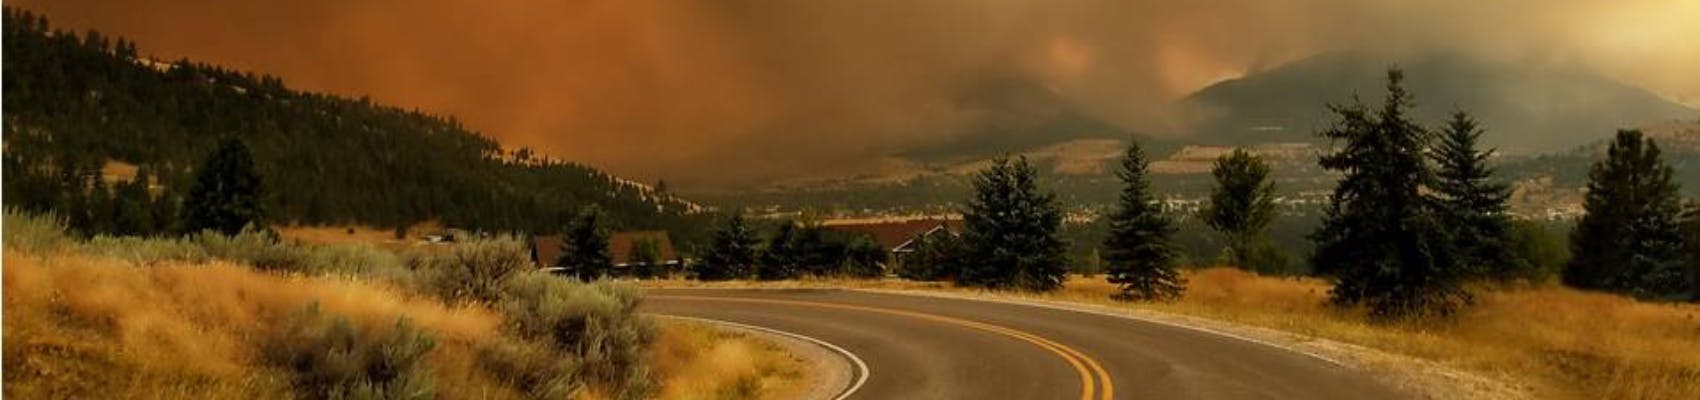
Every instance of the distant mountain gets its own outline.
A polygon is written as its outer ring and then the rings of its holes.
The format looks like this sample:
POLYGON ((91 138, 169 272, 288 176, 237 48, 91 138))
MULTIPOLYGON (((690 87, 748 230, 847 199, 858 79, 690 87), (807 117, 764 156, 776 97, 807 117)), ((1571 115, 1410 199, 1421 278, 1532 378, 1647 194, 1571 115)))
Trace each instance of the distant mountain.
POLYGON ((250 148, 267 197, 263 199, 275 222, 315 224, 362 224, 392 228, 432 219, 456 227, 494 231, 550 232, 559 229, 567 217, 588 206, 600 207, 619 228, 693 230, 698 207, 671 195, 612 176, 593 167, 536 156, 529 150, 507 151, 490 138, 466 128, 454 119, 355 99, 289 89, 280 79, 186 61, 166 63, 139 57, 134 43, 91 32, 82 35, 50 29, 45 18, 7 7, 4 22, 4 190, 6 206, 54 213, 98 225, 111 213, 99 168, 113 162, 134 166, 150 178, 140 201, 167 209, 156 214, 168 217, 192 184, 196 166, 226 137, 238 138, 250 148))
MULTIPOLYGON (((1595 162, 1604 158, 1611 139, 1607 137, 1565 151, 1507 160, 1500 166, 1501 176, 1524 183, 1533 183, 1541 186, 1572 190, 1579 194, 1586 184, 1588 171, 1595 162)), ((1683 193, 1690 196, 1700 196, 1700 119, 1666 121, 1650 124, 1639 128, 1660 147, 1663 159, 1675 170, 1674 180, 1681 185, 1683 193)))
POLYGON ((1006 152, 1019 153, 1078 139, 1127 139, 1131 133, 1115 125, 1087 113, 1076 104, 1034 80, 1015 78, 998 78, 986 80, 960 93, 956 104, 975 118, 958 132, 952 132, 950 140, 901 152, 897 156, 906 159, 926 163, 956 162, 989 157, 1006 152))
POLYGON ((1415 96, 1418 121, 1435 124, 1455 110, 1466 110, 1481 119, 1489 132, 1484 138, 1485 144, 1518 153, 1563 151, 1611 135, 1616 129, 1673 119, 1696 118, 1699 111, 1585 69, 1553 65, 1522 65, 1487 60, 1458 53, 1436 52, 1416 57, 1394 58, 1373 56, 1363 52, 1338 52, 1321 54, 1246 77, 1221 82, 1194 93, 1182 101, 1201 143, 1232 145, 1316 140, 1314 133, 1332 121, 1324 105, 1346 103, 1356 94, 1369 104, 1378 104, 1382 95, 1386 68, 1394 64, 1406 71, 1407 87, 1415 96))

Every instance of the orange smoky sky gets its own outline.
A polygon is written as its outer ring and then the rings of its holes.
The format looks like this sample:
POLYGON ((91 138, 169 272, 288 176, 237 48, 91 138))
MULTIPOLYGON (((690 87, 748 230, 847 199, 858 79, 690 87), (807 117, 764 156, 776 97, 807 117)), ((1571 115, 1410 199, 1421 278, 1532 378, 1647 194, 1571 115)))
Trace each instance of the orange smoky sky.
POLYGON ((529 147, 558 157, 596 165, 621 175, 703 185, 832 173, 907 147, 946 141, 976 115, 959 105, 958 95, 983 79, 1012 76, 1036 81, 1096 116, 1136 132, 1175 134, 1165 109, 1173 100, 1205 85, 1323 51, 1355 48, 1408 49, 1442 46, 1501 56, 1583 63, 1629 82, 1692 104, 1700 97, 1700 0, 1337 1, 1333 0, 1114 1, 1022 0, 711 1, 613 0, 554 1, 348 0, 237 1, 233 0, 28 0, 8 3, 45 14, 61 27, 99 30, 136 39, 145 53, 164 60, 184 57, 275 75, 298 88, 358 96, 455 117, 511 147, 529 147))

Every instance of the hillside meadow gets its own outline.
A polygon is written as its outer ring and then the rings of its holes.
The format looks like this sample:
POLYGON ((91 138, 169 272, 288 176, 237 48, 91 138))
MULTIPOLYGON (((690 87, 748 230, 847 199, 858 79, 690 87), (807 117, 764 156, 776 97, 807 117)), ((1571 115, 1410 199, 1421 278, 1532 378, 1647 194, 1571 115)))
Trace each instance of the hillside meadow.
POLYGON ((608 282, 580 283, 517 268, 525 258, 512 238, 472 242, 420 252, 389 251, 363 245, 287 245, 244 234, 234 237, 193 236, 181 239, 71 238, 53 218, 7 213, 4 256, 4 395, 17 398, 403 398, 748 399, 781 398, 808 378, 800 361, 765 340, 688 324, 662 324, 635 312, 641 299, 636 287, 608 282))
POLYGON ((1642 302, 1619 296, 1585 292, 1554 285, 1477 288, 1475 304, 1452 318, 1415 320, 1391 324, 1368 323, 1361 310, 1340 309, 1326 304, 1329 281, 1313 278, 1267 277, 1233 268, 1219 267, 1185 270, 1189 288, 1181 299, 1168 303, 1135 303, 1110 300, 1115 288, 1100 277, 1073 276, 1061 291, 1037 294, 958 288, 946 283, 891 279, 875 280, 811 279, 790 281, 705 283, 690 281, 662 281, 645 283, 652 286, 767 287, 846 287, 1065 302, 1107 307, 1146 315, 1196 317, 1237 326, 1271 329, 1305 338, 1325 339, 1460 369, 1510 387, 1490 392, 1521 397, 1569 399, 1700 399, 1700 305, 1642 302))

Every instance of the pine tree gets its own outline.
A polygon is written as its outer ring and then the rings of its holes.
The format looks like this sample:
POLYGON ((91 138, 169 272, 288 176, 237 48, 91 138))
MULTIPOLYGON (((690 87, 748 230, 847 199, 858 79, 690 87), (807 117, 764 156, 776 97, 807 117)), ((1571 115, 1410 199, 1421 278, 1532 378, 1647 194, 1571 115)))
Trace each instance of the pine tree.
POLYGON ((759 241, 749 229, 741 213, 733 213, 726 221, 725 225, 715 231, 708 251, 700 262, 695 265, 696 279, 707 281, 747 278, 753 265, 757 262, 756 248, 759 241))
POLYGON ((888 259, 888 254, 885 249, 873 240, 871 236, 863 235, 858 235, 845 244, 840 272, 845 276, 857 278, 875 278, 884 274, 883 266, 888 259))
POLYGON ((1283 260, 1270 260, 1258 256, 1269 252, 1261 249, 1272 246, 1264 236, 1275 217, 1274 184, 1269 178, 1271 169, 1262 158, 1240 149, 1235 149, 1232 153, 1219 157, 1215 162, 1212 172, 1216 185, 1210 197, 1210 202, 1202 211, 1205 223, 1227 238, 1226 261, 1232 265, 1262 272, 1272 272, 1285 266, 1283 260))
POLYGON ((1663 297, 1680 293, 1686 284, 1682 265, 1684 256, 1678 221, 1681 209, 1677 186, 1672 180, 1673 169, 1663 161, 1658 146, 1639 131, 1627 130, 1618 132, 1607 152, 1607 158, 1595 164, 1589 174, 1588 190, 1584 202, 1585 215, 1577 222, 1571 236, 1572 259, 1563 270, 1564 283, 1578 288, 1609 291, 1643 297, 1663 297))
POLYGON ((659 245, 655 239, 642 238, 633 241, 628 254, 628 259, 632 264, 634 277, 647 279, 656 277, 664 273, 659 245))
POLYGON ((1700 201, 1690 201, 1687 206, 1682 220, 1684 235, 1684 252, 1687 256, 1686 263, 1688 278, 1690 301, 1700 302, 1700 201))
POLYGON ((964 212, 965 233, 963 238, 967 252, 967 268, 963 269, 958 283, 970 286, 1042 291, 1054 290, 1061 286, 1067 271, 1066 244, 1059 236, 1062 214, 1053 193, 1040 193, 1036 169, 1023 157, 1012 160, 1004 155, 993 160, 989 168, 977 174, 973 182, 975 195, 964 212))
POLYGON ((1512 254, 1511 222, 1507 212, 1510 193, 1507 185, 1491 181, 1495 171, 1486 164, 1494 150, 1479 151, 1476 144, 1484 132, 1472 117, 1462 111, 1453 113, 1431 157, 1437 168, 1433 189, 1435 213, 1450 231, 1460 264, 1470 269, 1472 275, 1503 281, 1533 277, 1532 265, 1526 260, 1519 260, 1512 254))
POLYGON ((226 235, 234 235, 251 224, 259 228, 265 223, 265 213, 261 201, 261 185, 259 176, 255 172, 253 161, 247 146, 237 139, 230 138, 225 140, 201 167, 184 205, 184 223, 189 232, 199 232, 203 230, 213 230, 226 235))
POLYGON ((1109 216, 1110 231, 1103 244, 1103 261, 1109 265, 1106 274, 1107 282, 1118 285, 1119 291, 1112 297, 1123 300, 1166 300, 1178 298, 1185 289, 1185 282, 1175 267, 1175 249, 1170 237, 1177 231, 1172 222, 1164 215, 1151 190, 1147 174, 1147 161, 1139 144, 1135 143, 1127 148, 1121 160, 1117 175, 1124 185, 1119 198, 1119 208, 1109 216))
POLYGON ((925 281, 939 281, 955 279, 961 269, 962 249, 960 237, 955 233, 942 230, 938 232, 917 237, 912 245, 912 251, 904 255, 897 273, 901 277, 905 279, 925 281))
POLYGON ((1317 246, 1311 261, 1320 272, 1333 275, 1336 283, 1330 292, 1332 302, 1340 306, 1366 305, 1374 319, 1387 320, 1422 314, 1448 315, 1470 298, 1461 287, 1462 272, 1454 260, 1447 233, 1426 210, 1422 186, 1431 179, 1425 160, 1428 133, 1408 118, 1412 100, 1402 85, 1403 73, 1396 69, 1388 71, 1387 95, 1381 109, 1373 112, 1361 103, 1329 107, 1340 119, 1321 135, 1344 146, 1320 159, 1320 166, 1343 174, 1331 196, 1322 226, 1310 236, 1317 246))
POLYGON ((147 190, 148 176, 145 171, 139 171, 136 177, 125 184, 118 187, 113 200, 113 233, 119 235, 144 235, 152 233, 153 224, 149 210, 152 206, 147 190))
POLYGON ((582 211, 563 235, 562 254, 555 264, 565 272, 583 281, 588 281, 608 276, 612 270, 613 260, 611 255, 610 234, 602 220, 604 216, 600 209, 593 206, 582 211))
POLYGON ((762 262, 756 268, 756 278, 763 280, 779 280, 795 278, 798 273, 798 257, 796 245, 797 239, 795 223, 788 221, 780 226, 774 237, 769 240, 768 245, 760 258, 762 262))

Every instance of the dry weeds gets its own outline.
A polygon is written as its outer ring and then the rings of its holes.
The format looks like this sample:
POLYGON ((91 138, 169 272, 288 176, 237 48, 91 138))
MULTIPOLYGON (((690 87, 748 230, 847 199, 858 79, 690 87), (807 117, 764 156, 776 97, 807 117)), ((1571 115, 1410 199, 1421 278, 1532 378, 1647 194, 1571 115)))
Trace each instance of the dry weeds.
POLYGON ((663 377, 659 398, 673 400, 739 399, 781 399, 794 398, 808 380, 805 364, 776 344, 740 333, 721 330, 698 323, 671 321, 663 326, 662 333, 651 352, 652 363, 663 377))

